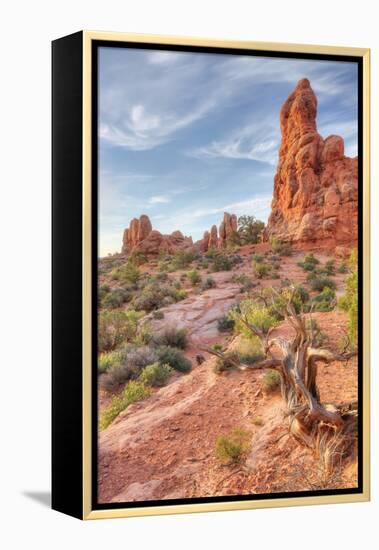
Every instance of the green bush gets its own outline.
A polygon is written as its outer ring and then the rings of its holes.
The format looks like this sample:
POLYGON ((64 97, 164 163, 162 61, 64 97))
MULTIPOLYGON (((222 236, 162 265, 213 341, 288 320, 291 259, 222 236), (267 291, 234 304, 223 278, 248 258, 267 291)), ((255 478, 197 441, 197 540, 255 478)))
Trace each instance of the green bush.
POLYGON ((253 264, 253 269, 255 276, 259 279, 265 278, 271 275, 272 270, 272 266, 270 264, 262 262, 258 262, 254 261, 253 264))
POLYGON ((101 374, 106 372, 113 367, 118 364, 119 364, 122 359, 122 354, 116 350, 111 352, 105 352, 100 354, 98 358, 98 373, 101 374))
POLYGON ((231 259, 227 256, 223 254, 219 254, 214 258, 213 263, 213 270, 216 272, 226 271, 230 271, 232 269, 233 265, 231 259))
POLYGON ((238 308, 231 311, 229 315, 235 322, 235 330, 248 338, 252 338, 252 334, 243 321, 246 320, 248 324, 253 325, 265 334, 267 334, 270 328, 277 326, 278 320, 270 311, 266 305, 252 299, 248 299, 241 302, 238 308))
POLYGON ((147 386, 160 387, 165 385, 172 374, 173 370, 168 364, 163 364, 156 362, 147 366, 143 369, 141 374, 139 380, 147 386))
POLYGON ((214 288, 216 287, 216 283, 213 277, 207 277, 205 281, 202 283, 202 287, 201 287, 203 291, 214 288))
POLYGON ((123 410, 133 403, 143 400, 150 396, 151 390, 145 386, 145 384, 139 381, 130 381, 126 386, 121 396, 115 396, 108 407, 103 411, 100 417, 100 430, 106 429, 123 410))
POLYGON ((147 262, 147 257, 140 251, 133 251, 130 256, 129 258, 129 262, 133 263, 134 265, 139 266, 147 262))
POLYGON ((175 347, 181 349, 186 349, 188 342, 187 331, 184 329, 178 329, 174 327, 166 327, 164 330, 154 336, 153 339, 154 344, 158 346, 168 346, 175 347))
POLYGON ((157 349, 157 355, 159 362, 163 364, 167 364, 177 371, 181 372, 186 373, 190 371, 192 367, 191 363, 183 354, 179 349, 168 346, 162 346, 157 349))
POLYGON ((328 260, 323 267, 322 270, 323 273, 328 276, 332 276, 335 275, 335 264, 334 260, 328 260))
POLYGON ((262 380, 262 384, 263 390, 267 393, 276 391, 280 386, 281 380, 280 375, 277 371, 270 369, 268 369, 265 373, 262 380))
POLYGON ((236 427, 229 436, 220 435, 216 441, 216 456, 218 460, 224 463, 237 463, 241 461, 243 457, 247 454, 251 447, 250 440, 250 434, 246 431, 236 427))
POLYGON ((279 254, 281 256, 290 256, 292 252, 290 244, 282 241, 280 240, 276 237, 272 237, 270 240, 271 249, 275 254, 279 254))
POLYGON ((99 352, 108 351, 112 351, 123 343, 130 341, 137 335, 138 327, 138 322, 142 315, 133 310, 126 311, 128 312, 112 311, 101 311, 98 317, 98 348, 99 352))
POLYGON ((337 287, 336 286, 335 282, 331 279, 325 276, 321 276, 317 275, 316 276, 311 278, 309 282, 310 284, 311 289, 315 291, 322 291, 326 288, 329 288, 333 290, 337 287))
POLYGON ((238 218, 238 233, 240 237, 240 242, 244 244, 256 244, 265 226, 263 222, 257 219, 253 216, 249 216, 245 215, 238 218))
POLYGON ((303 261, 298 263, 298 265, 307 271, 313 271, 320 262, 319 261, 313 254, 314 253, 310 253, 305 256, 303 261))
POLYGON ((125 303, 130 301, 132 297, 132 293, 125 289, 115 289, 104 296, 101 302, 101 307, 112 309, 121 307, 125 303))
POLYGON ((348 272, 348 267, 346 263, 344 262, 342 262, 337 271, 338 271, 338 273, 344 274, 348 272))
POLYGON ((117 390, 119 386, 132 379, 138 378, 143 368, 158 361, 158 355, 155 349, 148 346, 142 346, 128 345, 119 352, 118 360, 108 369, 101 382, 103 388, 108 391, 113 391, 117 390))
POLYGON ((181 269, 185 269, 187 267, 198 257, 198 252, 194 249, 189 249, 187 250, 183 250, 176 252, 172 260, 171 265, 174 269, 174 271, 181 269))
POLYGON ((217 320, 217 327, 219 332, 226 332, 230 331, 234 329, 235 321, 227 315, 223 316, 217 320))
POLYGON ((201 281, 201 276, 198 270, 195 269, 189 272, 188 273, 188 277, 190 281, 193 286, 199 284, 201 281))
POLYGON ((313 306, 314 311, 325 312, 333 310, 336 304, 336 295, 334 290, 329 287, 325 287, 322 292, 313 298, 314 308, 313 306))
POLYGON ((136 284, 139 280, 141 276, 141 273, 137 265, 130 261, 127 262, 127 263, 119 267, 112 271, 112 278, 121 282, 133 284, 136 284))
POLYGON ((358 255, 357 250, 353 250, 350 257, 349 264, 351 273, 347 279, 346 282, 345 294, 340 299, 338 303, 340 309, 347 312, 349 317, 348 331, 352 343, 356 344, 358 337, 358 255))

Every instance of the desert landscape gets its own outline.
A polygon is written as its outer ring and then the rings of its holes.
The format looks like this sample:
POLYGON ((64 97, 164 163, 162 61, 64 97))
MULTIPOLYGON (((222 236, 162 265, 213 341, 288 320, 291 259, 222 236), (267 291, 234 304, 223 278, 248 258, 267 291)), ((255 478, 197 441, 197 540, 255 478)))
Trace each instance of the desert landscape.
POLYGON ((156 230, 145 211, 136 212, 136 218, 125 220, 126 229, 120 237, 120 251, 98 259, 98 502, 103 503, 181 499, 216 496, 294 492, 357 487, 358 366, 357 361, 358 300, 357 287, 358 205, 358 159, 345 156, 343 138, 337 135, 321 136, 317 129, 317 99, 309 80, 304 78, 297 83, 277 114, 281 135, 270 214, 266 224, 252 210, 237 216, 233 211, 221 213, 218 225, 203 228, 203 238, 195 241, 178 227, 169 235, 156 230))

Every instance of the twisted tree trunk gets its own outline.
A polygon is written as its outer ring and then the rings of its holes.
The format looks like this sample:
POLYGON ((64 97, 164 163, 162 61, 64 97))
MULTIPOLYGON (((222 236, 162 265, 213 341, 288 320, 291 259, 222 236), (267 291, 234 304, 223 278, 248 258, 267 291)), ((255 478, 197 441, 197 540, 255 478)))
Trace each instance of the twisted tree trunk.
POLYGON ((345 404, 339 407, 330 405, 323 405, 320 401, 320 396, 317 384, 317 364, 321 362, 328 363, 335 360, 341 360, 345 361, 356 354, 356 352, 337 355, 326 349, 318 349, 311 347, 312 336, 308 335, 306 328, 305 315, 296 313, 290 298, 281 313, 294 330, 295 335, 291 341, 279 337, 270 339, 271 329, 265 334, 241 316, 241 320, 249 331, 260 338, 266 357, 263 361, 250 365, 242 364, 235 358, 227 356, 222 352, 208 348, 204 350, 216 356, 223 360, 227 359, 234 366, 240 369, 274 369, 280 374, 281 382, 281 394, 286 404, 289 427, 289 432, 300 442, 316 450, 324 461, 326 468, 331 469, 335 458, 345 451, 351 441, 351 434, 354 429, 354 416, 356 416, 356 404, 345 404))

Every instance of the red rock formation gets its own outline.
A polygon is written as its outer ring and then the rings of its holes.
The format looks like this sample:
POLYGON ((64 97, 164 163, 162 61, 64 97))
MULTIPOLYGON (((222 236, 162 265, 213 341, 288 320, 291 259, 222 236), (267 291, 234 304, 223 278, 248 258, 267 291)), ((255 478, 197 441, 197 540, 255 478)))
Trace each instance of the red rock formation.
POLYGON ((218 235, 217 226, 215 225, 213 225, 210 232, 209 240, 208 245, 208 249, 211 248, 217 248, 218 242, 218 235))
POLYGON ((237 218, 235 214, 230 215, 230 214, 224 211, 224 216, 219 228, 219 247, 224 248, 227 244, 228 239, 237 229, 237 218))
POLYGON ((199 243, 200 252, 204 253, 207 252, 209 244, 210 237, 210 233, 209 231, 205 231, 203 235, 203 237, 199 243))
POLYGON ((159 255, 161 253, 165 253, 172 254, 179 250, 193 246, 192 237, 186 237, 179 231, 175 231, 170 235, 164 235, 157 231, 152 229, 152 225, 147 215, 141 215, 139 219, 134 218, 130 223, 129 228, 124 231, 123 237, 122 254, 128 255, 132 252, 138 251, 149 256, 159 255))
POLYGON ((279 161, 275 178, 271 213, 265 233, 265 240, 275 235, 282 240, 299 243, 313 242, 320 246, 343 244, 350 245, 357 241, 358 158, 352 159, 344 156, 344 143, 341 137, 332 135, 324 140, 318 133, 316 125, 317 100, 308 80, 304 79, 299 81, 294 91, 288 98, 281 109, 280 120, 282 139, 279 154, 279 161))

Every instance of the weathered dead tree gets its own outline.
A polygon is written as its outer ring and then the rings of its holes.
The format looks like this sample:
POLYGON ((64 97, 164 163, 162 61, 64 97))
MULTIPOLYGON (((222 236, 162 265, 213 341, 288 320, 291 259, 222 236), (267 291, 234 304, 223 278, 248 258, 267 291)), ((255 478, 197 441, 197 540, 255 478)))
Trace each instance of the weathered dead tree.
MULTIPOLYGON (((240 369, 275 369, 281 376, 281 393, 286 405, 286 414, 289 424, 289 431, 297 440, 318 452, 327 469, 331 469, 335 460, 345 452, 352 442, 357 412, 357 403, 350 403, 338 406, 321 403, 317 382, 317 369, 319 363, 329 363, 336 360, 345 361, 354 356, 357 352, 347 352, 346 347, 341 354, 335 354, 326 349, 312 347, 312 322, 308 331, 306 327, 306 316, 302 313, 297 313, 292 300, 294 288, 284 303, 282 295, 272 288, 273 296, 282 300, 282 305, 278 312, 294 330, 294 337, 288 340, 281 337, 270 338, 275 328, 271 328, 266 331, 249 321, 246 315, 241 314, 239 319, 249 332, 260 339, 266 359, 253 364, 244 364, 239 362, 238 357, 209 348, 203 350, 240 369)), ((273 298, 271 307, 278 307, 273 298)))

